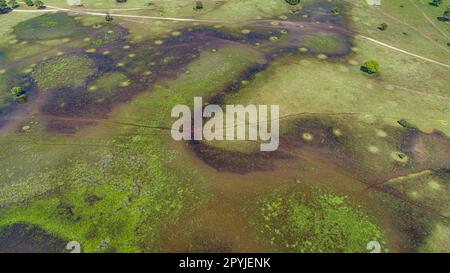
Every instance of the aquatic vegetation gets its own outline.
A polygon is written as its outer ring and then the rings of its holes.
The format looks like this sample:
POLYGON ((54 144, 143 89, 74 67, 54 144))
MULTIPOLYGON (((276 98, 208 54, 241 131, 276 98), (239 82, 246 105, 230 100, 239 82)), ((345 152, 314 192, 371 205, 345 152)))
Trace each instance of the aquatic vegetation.
MULTIPOLYGON (((78 240, 84 252, 203 251, 365 252, 368 241, 379 241, 385 251, 446 251, 449 247, 448 175, 450 146, 447 52, 442 33, 443 21, 430 26, 414 6, 388 1, 376 9, 350 1, 219 1, 194 11, 192 2, 179 0, 163 1, 143 6, 140 1, 129 1, 119 17, 111 13, 106 19, 103 12, 125 6, 112 1, 97 0, 76 8, 77 14, 46 10, 13 12, 2 16, 0 50, 0 243, 31 239, 23 247, 36 251, 61 251, 67 241, 78 240), (171 108, 179 104, 191 105, 193 96, 203 96, 205 104, 247 104, 280 105, 280 149, 273 153, 260 153, 257 141, 175 143, 170 136, 171 108), (368 60, 376 60, 382 67, 366 64, 365 71, 376 75, 370 77, 357 70, 368 60), (384 31, 376 30, 382 21, 390 27, 384 31), (190 20, 175 22, 174 17, 190 20), (85 14, 97 10, 101 14, 85 14)), ((442 15, 442 10, 416 2, 431 19, 442 15)))
POLYGON ((252 222, 259 236, 279 251, 300 252, 366 252, 367 243, 371 241, 378 241, 382 243, 384 239, 380 227, 360 208, 354 205, 343 196, 321 190, 315 189, 308 194, 290 193, 286 190, 280 190, 260 200, 258 204, 259 212, 252 218, 252 222))
POLYGON ((50 90, 52 89, 70 86, 75 87, 79 87, 85 83, 87 79, 96 73, 97 69, 95 66, 93 61, 88 57, 75 55, 70 56, 58 57, 43 62, 36 67, 31 74, 39 87, 43 90, 50 90))

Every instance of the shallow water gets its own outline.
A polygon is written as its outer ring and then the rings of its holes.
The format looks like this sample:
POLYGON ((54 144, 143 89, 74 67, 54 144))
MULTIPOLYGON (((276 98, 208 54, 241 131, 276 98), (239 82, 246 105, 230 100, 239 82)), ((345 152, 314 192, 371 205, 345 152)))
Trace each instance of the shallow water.
POLYGON ((0 231, 0 253, 60 253, 65 251, 66 242, 47 233, 39 227, 31 226, 24 224, 12 224, 14 225, 3 227, 0 231))

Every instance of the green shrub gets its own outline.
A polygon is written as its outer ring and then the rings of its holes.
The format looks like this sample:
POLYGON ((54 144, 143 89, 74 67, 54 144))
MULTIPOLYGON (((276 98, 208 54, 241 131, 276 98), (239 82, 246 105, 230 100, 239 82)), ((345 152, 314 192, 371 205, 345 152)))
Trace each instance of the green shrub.
POLYGON ((378 73, 380 68, 378 62, 374 60, 370 60, 370 61, 365 62, 361 68, 361 71, 365 72, 369 74, 373 74, 378 73))
POLYGON ((290 5, 297 5, 302 2, 300 1, 302 0, 284 0, 290 5))
POLYGON ((195 5, 194 9, 197 10, 202 10, 204 7, 202 2, 201 1, 197 1, 195 4, 195 5))

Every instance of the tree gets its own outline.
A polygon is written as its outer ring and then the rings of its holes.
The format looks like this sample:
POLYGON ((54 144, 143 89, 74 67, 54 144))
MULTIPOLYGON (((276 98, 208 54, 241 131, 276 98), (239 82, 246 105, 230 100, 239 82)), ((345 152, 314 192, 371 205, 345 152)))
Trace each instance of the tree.
POLYGON ((383 31, 387 30, 388 26, 388 24, 387 23, 383 23, 379 25, 378 28, 379 30, 383 31))
POLYGON ((22 87, 18 86, 13 86, 10 91, 14 98, 17 103, 22 104, 27 102, 27 96, 26 92, 22 87))
POLYGON ((0 14, 4 14, 8 13, 12 10, 8 5, 6 1, 7 0, 0 0, 0 14))
POLYGON ((111 16, 108 12, 105 17, 105 21, 110 22, 114 20, 112 16, 111 16))
POLYGON ((43 1, 39 0, 38 0, 36 1, 35 1, 34 5, 35 5, 37 9, 45 9, 46 7, 43 1))
POLYGON ((361 71, 362 71, 369 74, 375 74, 379 72, 380 67, 377 61, 373 60, 372 60, 365 62, 361 67, 361 71))
POLYGON ((441 0, 432 0, 429 4, 433 6, 439 7, 442 2, 441 0))
POLYGON ((443 14, 443 16, 442 16, 445 21, 450 21, 450 6, 448 6, 447 9, 443 14))
POLYGON ((197 10, 202 10, 204 7, 202 2, 201 1, 197 1, 195 4, 195 5, 194 9, 197 10))
POLYGON ((24 0, 25 4, 30 7, 34 6, 34 4, 33 0, 24 0))
POLYGON ((18 97, 24 94, 23 88, 19 86, 15 86, 11 88, 11 94, 17 97, 18 97))
POLYGON ((334 16, 338 16, 340 13, 340 9, 337 7, 333 7, 335 8, 331 9, 331 14, 334 16))
POLYGON ((8 2, 8 6, 12 9, 14 9, 18 7, 19 7, 19 5, 17 1, 15 0, 9 0, 8 2))
POLYGON ((288 3, 290 5, 297 5, 301 3, 301 0, 285 0, 287 4, 288 3))

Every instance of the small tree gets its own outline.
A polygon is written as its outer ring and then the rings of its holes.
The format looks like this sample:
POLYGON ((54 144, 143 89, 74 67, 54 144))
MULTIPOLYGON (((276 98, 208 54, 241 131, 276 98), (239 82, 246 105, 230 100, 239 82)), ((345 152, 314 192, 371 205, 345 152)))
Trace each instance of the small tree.
POLYGON ((442 2, 441 0, 432 0, 429 4, 433 6, 439 7, 442 2))
POLYGON ((16 86, 12 87, 10 91, 12 95, 16 96, 17 97, 18 97, 24 94, 23 88, 19 86, 16 86))
POLYGON ((361 71, 362 71, 369 74, 375 74, 379 72, 380 67, 377 61, 373 60, 372 60, 365 62, 361 67, 361 71))
POLYGON ((107 14, 105 18, 105 21, 110 22, 114 20, 112 16, 108 13, 107 14))
POLYGON ((379 25, 378 28, 379 30, 383 31, 387 30, 388 26, 388 24, 387 23, 383 23, 379 25))
POLYGON ((6 1, 7 0, 0 0, 0 14, 4 14, 8 13, 12 10, 8 5, 6 1))
POLYGON ((9 0, 8 2, 8 6, 12 9, 14 9, 18 7, 19 7, 19 5, 17 1, 15 0, 9 0))
POLYGON ((37 9, 45 9, 46 7, 43 1, 39 0, 36 0, 34 4, 37 9))
POLYGON ((288 3, 290 5, 297 5, 301 3, 301 0, 285 0, 287 4, 288 3))
POLYGON ((337 7, 333 7, 335 8, 331 9, 331 14, 334 16, 338 16, 340 13, 340 9, 337 7))
POLYGON ((204 2, 198 1, 195 3, 195 5, 194 9, 197 10, 202 10, 204 8, 203 3, 204 2))
POLYGON ((30 7, 34 6, 34 4, 33 0, 24 0, 25 4, 30 7))
POLYGON ((448 9, 444 12, 442 18, 443 16, 444 21, 450 21, 450 6, 446 8, 448 9))

